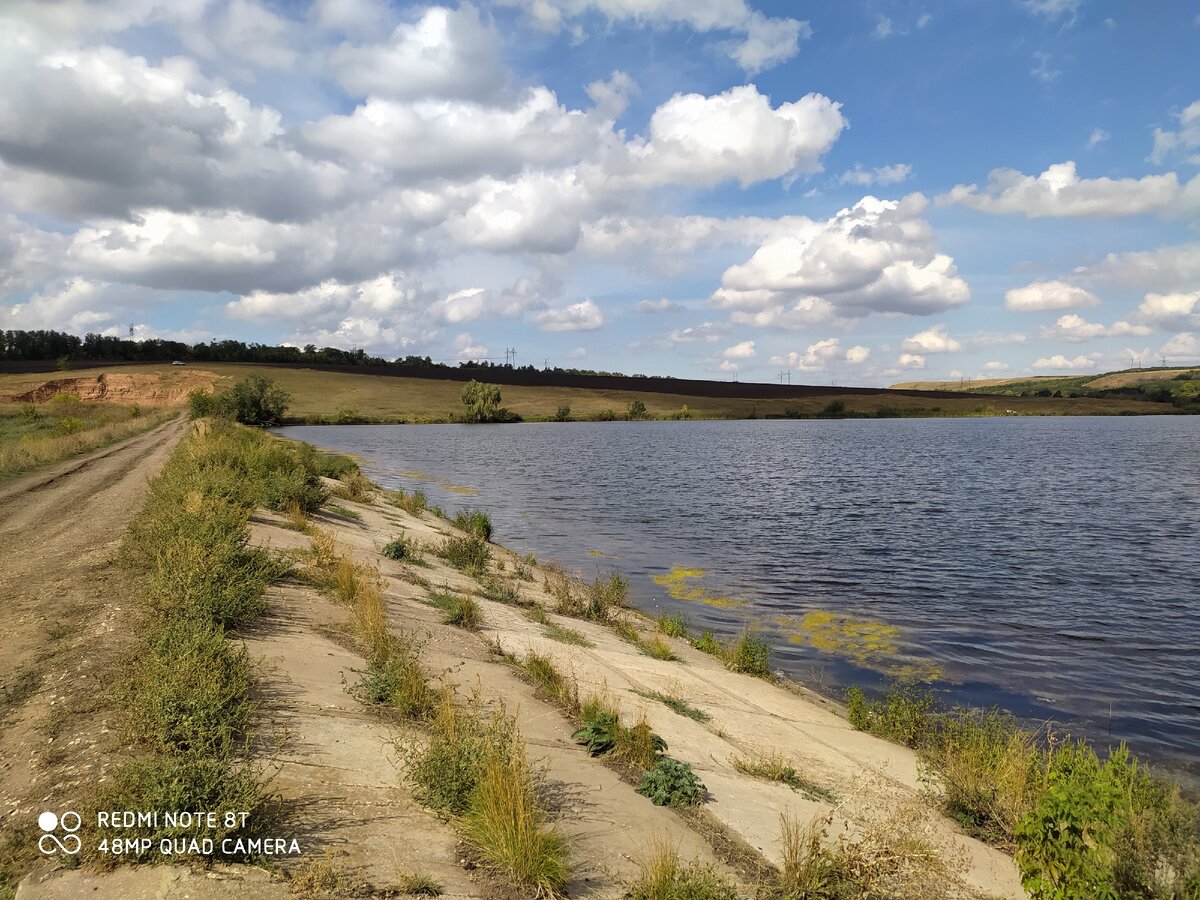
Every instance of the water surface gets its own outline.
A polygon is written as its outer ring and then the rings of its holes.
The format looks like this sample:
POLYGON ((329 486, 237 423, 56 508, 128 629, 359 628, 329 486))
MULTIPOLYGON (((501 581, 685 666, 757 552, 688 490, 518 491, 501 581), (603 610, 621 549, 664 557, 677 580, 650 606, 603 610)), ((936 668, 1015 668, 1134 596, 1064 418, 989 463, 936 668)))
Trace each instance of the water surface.
POLYGON ((491 513, 498 542, 589 574, 615 566, 630 578, 632 599, 645 610, 684 611, 693 625, 732 634, 748 622, 763 629, 773 643, 775 666, 831 694, 854 682, 878 686, 887 676, 933 677, 954 701, 1002 705, 1030 718, 1055 718, 1102 741, 1127 739, 1140 751, 1196 773, 1200 759, 1200 417, 1147 417, 527 424, 500 426, 313 426, 282 429, 290 436, 364 457, 367 476, 387 487, 423 490, 448 511, 476 505, 491 513))

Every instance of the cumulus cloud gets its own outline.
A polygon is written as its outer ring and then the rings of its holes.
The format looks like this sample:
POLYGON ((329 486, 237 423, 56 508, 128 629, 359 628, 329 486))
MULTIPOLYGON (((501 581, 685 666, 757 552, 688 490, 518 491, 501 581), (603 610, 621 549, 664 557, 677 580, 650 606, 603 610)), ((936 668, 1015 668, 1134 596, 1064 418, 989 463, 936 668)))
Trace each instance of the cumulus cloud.
POLYGON ((721 288, 712 296, 712 305, 754 317, 760 315, 763 323, 799 310, 833 312, 842 317, 860 317, 876 311, 921 315, 937 313, 960 305, 969 300, 969 288, 958 275, 952 258, 937 251, 932 227, 922 216, 928 202, 921 194, 913 194, 900 201, 884 201, 868 196, 824 222, 797 218, 789 230, 765 241, 748 261, 725 270, 721 288))
POLYGON ((711 322, 704 322, 696 326, 690 326, 670 332, 666 339, 666 345, 688 344, 697 342, 712 343, 718 341, 725 330, 724 326, 711 322))
POLYGON ((925 356, 919 354, 903 353, 898 357, 897 364, 898 369, 915 369, 917 370, 926 368, 926 360, 925 356))
POLYGON ((700 4, 687 0, 544 0, 500 0, 501 4, 523 8, 532 21, 546 30, 558 30, 566 20, 578 18, 588 13, 598 13, 610 20, 663 26, 681 24, 700 32, 725 31, 740 35, 744 38, 727 46, 728 56, 751 75, 787 60, 797 53, 800 40, 811 36, 811 27, 807 22, 789 18, 771 18, 753 10, 745 0, 708 0, 700 4))
POLYGON ((987 186, 981 191, 977 185, 960 184, 937 198, 937 203, 959 205, 994 214, 1022 214, 1029 218, 1052 217, 1115 217, 1148 213, 1175 214, 1200 205, 1200 175, 1182 187, 1175 173, 1146 176, 1140 179, 1103 177, 1092 179, 1079 179, 1073 160, 1053 165, 1035 178, 1013 169, 996 169, 990 172, 987 186))
POLYGON ((915 353, 937 353, 956 352, 962 349, 962 344, 947 333, 944 324, 938 324, 931 328, 907 338, 902 345, 903 350, 915 353))
POLYGON ((381 43, 355 45, 344 43, 330 54, 330 65, 339 82, 354 95, 400 99, 489 99, 502 91, 508 79, 507 71, 501 59, 500 40, 494 29, 483 23, 475 6, 465 4, 456 9, 435 6, 425 10, 418 21, 397 25, 387 40, 381 43))
POLYGON ((535 320, 541 329, 548 332, 573 332, 594 330, 603 326, 605 321, 601 310, 590 298, 583 301, 563 307, 544 310, 535 316, 535 320))
POLYGON ((1071 370, 1075 371, 1093 368, 1096 360, 1100 358, 1100 353, 1085 355, 1080 355, 1070 359, 1060 354, 1038 359, 1033 363, 1033 368, 1041 370, 1045 369, 1060 370, 1071 370))
POLYGON ((785 355, 772 357, 770 363, 777 365, 785 365, 793 369, 808 372, 825 371, 831 362, 838 358, 841 354, 839 338, 828 338, 809 345, 803 353, 793 351, 785 355))
POLYGON ((1160 349, 1160 354, 1168 358, 1168 362, 1179 362, 1183 360, 1191 360, 1200 359, 1200 341, 1194 333, 1184 332, 1175 335, 1162 345, 1160 349))
POLYGON ((847 362, 857 365, 866 362, 871 355, 871 351, 868 347, 861 345, 855 345, 847 350, 845 354, 845 358, 847 362))
POLYGON ((684 307, 680 304, 676 303, 664 297, 657 300, 645 300, 639 301, 635 307, 636 312, 647 314, 652 314, 683 311, 684 307))
POLYGON ((1005 295, 1005 307, 1010 310, 1019 311, 1040 311, 1088 307, 1097 305, 1101 302, 1096 295, 1080 287, 1061 281, 1048 281, 1034 282, 1024 287, 1008 290, 1005 295))
POLYGON ((1107 131, 1100 128, 1094 128, 1087 143, 1087 148, 1091 149, 1110 139, 1112 135, 1107 131))
POLYGON ((753 85, 743 85, 713 96, 692 93, 675 95, 659 106, 650 119, 647 138, 636 138, 605 161, 605 175, 630 185, 676 184, 710 186, 734 179, 743 185, 821 170, 820 158, 832 147, 847 123, 840 111, 840 104, 818 93, 776 106, 753 85))
POLYGON ((1163 328, 1174 329, 1200 327, 1200 291, 1186 293, 1182 292, 1167 294, 1147 293, 1137 310, 1138 317, 1142 320, 1163 328))
MULTIPOLYGON (((1180 125, 1177 130, 1165 130, 1157 127, 1154 132, 1154 142, 1150 160, 1155 163, 1160 163, 1177 152, 1186 152, 1200 149, 1200 99, 1185 107, 1178 116, 1180 125)), ((1200 155, 1194 155, 1188 159, 1194 164, 1200 164, 1200 155)))
POLYGON ((1009 370, 1010 366, 1006 363, 1002 361, 987 361, 982 367, 985 372, 996 373, 1004 372, 1009 370))
POLYGON ((1146 326, 1134 324, 1124 321, 1118 321, 1109 326, 1098 323, 1090 323, 1075 313, 1059 317, 1054 326, 1049 326, 1041 328, 1041 337, 1048 339, 1060 339, 1072 342, 1080 342, 1097 338, 1134 335, 1143 336, 1151 333, 1152 329, 1146 326))
POLYGON ((908 179, 913 171, 910 164, 897 164, 879 167, 869 170, 863 170, 857 162, 853 169, 843 172, 839 178, 839 182, 843 184, 852 184, 860 186, 868 186, 873 184, 886 185, 902 182, 908 179))
POLYGON ((1152 250, 1107 254, 1101 262, 1090 266, 1082 266, 1075 269, 1075 274, 1078 279, 1139 289, 1165 291, 1186 290, 1200 281, 1200 242, 1156 248, 1152 250))
POLYGON ((734 345, 725 349, 721 354, 723 358, 731 360, 748 359, 756 356, 755 340, 747 340, 734 345))

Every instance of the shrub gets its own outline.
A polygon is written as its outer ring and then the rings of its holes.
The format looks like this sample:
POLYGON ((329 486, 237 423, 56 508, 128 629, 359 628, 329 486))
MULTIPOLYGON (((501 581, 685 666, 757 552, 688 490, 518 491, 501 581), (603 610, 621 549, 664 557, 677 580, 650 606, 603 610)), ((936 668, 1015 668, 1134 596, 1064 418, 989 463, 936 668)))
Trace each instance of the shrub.
POLYGON ((721 655, 722 649, 720 644, 715 637, 712 631, 706 630, 697 638, 691 642, 694 648, 708 654, 717 656, 721 655))
POLYGON ((640 420, 648 418, 648 414, 647 409, 643 401, 639 400, 633 400, 628 404, 627 411, 627 418, 630 420, 640 420))
POLYGON ((462 536, 452 536, 447 539, 442 548, 440 555, 455 567, 471 574, 480 574, 485 571, 487 564, 490 559, 490 550, 486 541, 475 535, 462 536))
POLYGON ((445 610, 444 623, 461 627, 470 630, 477 630, 482 623, 482 611, 478 603, 471 597, 463 595, 456 595, 445 610))
POLYGON ((364 703, 392 707, 403 717, 416 720, 429 720, 436 711, 438 698, 420 662, 420 645, 410 637, 403 636, 392 640, 386 651, 372 659, 366 671, 360 673, 359 682, 349 689, 351 694, 364 703))
POLYGON ((341 479, 348 474, 359 471, 359 466, 351 457, 334 453, 317 453, 313 451, 311 458, 311 467, 315 474, 332 479, 341 479))
POLYGON ((680 860, 678 852, 674 846, 661 840, 652 841, 648 855, 639 863, 640 871, 638 878, 630 887, 626 896, 629 900, 738 900, 738 894, 733 885, 710 868, 695 863, 685 864, 680 860))
POLYGON ((928 690, 909 686, 903 686, 888 690, 880 701, 869 700, 860 688, 852 687, 847 691, 849 719, 853 727, 911 747, 918 747, 933 740, 937 727, 933 696, 928 690))
POLYGON ((82 431, 86 428, 87 424, 84 420, 71 416, 66 416, 58 420, 55 426, 55 433, 61 435, 66 435, 75 434, 82 431))
POLYGON ((521 599, 518 587, 515 583, 502 577, 489 577, 483 580, 482 587, 487 598, 495 602, 511 605, 521 605, 521 599))
POLYGON ((249 700, 251 685, 249 658, 245 648, 228 641, 219 626, 185 619, 174 619, 152 632, 141 647, 131 668, 131 680, 125 698, 130 732, 139 739, 147 742, 159 750, 224 755, 234 750, 255 705, 249 700))
POLYGON ((396 561, 400 561, 409 557, 410 553, 408 544, 403 537, 398 537, 384 545, 381 552, 386 557, 396 561))
POLYGON ((422 491, 416 491, 408 493, 401 490, 396 492, 392 503, 414 516, 419 516, 422 511, 428 509, 428 502, 426 494, 422 491))
POLYGON ((764 638, 749 631, 744 631, 739 637, 724 649, 722 656, 725 665, 729 670, 764 678, 770 676, 770 646, 764 638))
POLYGON ((556 897, 569 876, 566 842, 558 832, 546 826, 546 815, 537 803, 523 747, 513 746, 507 754, 494 756, 487 760, 470 800, 463 822, 463 834, 487 864, 503 873, 511 881, 532 891, 535 897, 556 897))
POLYGON ((651 768, 667 748, 665 740, 653 732, 643 712, 636 724, 631 727, 620 725, 616 730, 612 752, 614 757, 636 770, 643 770, 651 768))
POLYGON ((653 768, 644 773, 641 782, 636 789, 637 793, 647 796, 655 805, 666 806, 681 806, 696 805, 703 801, 705 786, 694 773, 690 765, 664 756, 656 761, 653 768))
POLYGON ((291 397, 275 384, 273 380, 261 375, 251 375, 237 382, 220 399, 220 403, 236 421, 242 424, 259 427, 277 426, 281 421, 291 397))
POLYGON ((376 486, 359 471, 355 470, 344 474, 340 479, 345 492, 345 499, 361 503, 371 503, 376 486))
POLYGON ((465 408, 462 421, 469 423, 486 423, 509 420, 511 416, 507 410, 501 407, 501 390, 499 385, 481 383, 473 379, 462 388, 460 398, 465 408))
POLYGON ((563 404, 558 406, 554 415, 554 421, 561 422, 571 421, 571 407, 567 404, 563 404))
POLYGON ((610 409, 605 409, 596 414, 596 421, 616 421, 616 413, 610 409))
POLYGON ((688 638, 687 620, 681 613, 668 614, 662 613, 656 619, 656 624, 660 632, 670 637, 684 639, 688 638))
POLYGON ((493 528, 490 518, 485 511, 466 508, 458 512, 453 519, 454 526, 462 531, 480 538, 485 541, 490 541, 493 533, 493 528))

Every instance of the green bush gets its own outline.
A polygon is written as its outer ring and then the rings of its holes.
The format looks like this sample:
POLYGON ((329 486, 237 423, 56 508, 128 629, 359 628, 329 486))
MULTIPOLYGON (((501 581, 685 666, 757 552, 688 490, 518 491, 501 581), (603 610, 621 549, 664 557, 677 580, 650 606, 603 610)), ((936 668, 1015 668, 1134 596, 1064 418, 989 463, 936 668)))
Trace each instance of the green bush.
POLYGON ((723 649, 722 657, 725 665, 729 670, 764 678, 770 676, 770 646, 764 638, 749 631, 744 631, 737 639, 723 649))
POLYGON ((191 392, 188 398, 190 418, 212 417, 228 418, 243 424, 256 427, 270 427, 280 424, 291 397, 270 378, 255 374, 242 379, 225 391, 213 393, 197 390, 191 392))
POLYGON ((462 531, 480 538, 486 541, 490 541, 493 533, 493 528, 490 518, 485 511, 467 508, 459 511, 453 519, 454 526, 462 531))
POLYGON ((699 804, 704 799, 705 787, 692 770, 690 764, 680 762, 669 757, 660 757, 652 768, 644 773, 641 782, 636 789, 637 793, 647 796, 655 805, 666 806, 685 806, 699 804))
POLYGON ((610 710, 597 710, 593 717, 586 720, 583 726, 571 735, 576 742, 585 746, 589 756, 599 756, 608 754, 615 748, 621 726, 618 714, 610 710))
POLYGON ((687 619, 681 613, 669 614, 663 613, 657 617, 656 622, 659 631, 665 635, 676 638, 687 639, 688 635, 687 619))
POLYGON ((480 574, 484 572, 490 559, 490 551, 487 541, 475 535, 469 535, 461 537, 455 536, 447 538, 440 553, 451 565, 471 574, 480 574))
POLYGON ((420 661, 420 645, 410 638, 402 637, 390 641, 386 651, 372 659, 367 670, 360 673, 360 681, 349 689, 351 694, 364 703, 392 707, 403 717, 416 720, 425 720, 431 718, 436 709, 437 693, 430 684, 420 661))
POLYGON ((68 435, 77 433, 84 430, 88 424, 85 421, 79 418, 71 416, 67 416, 58 420, 55 427, 55 433, 62 435, 68 435))
POLYGON ((648 418, 648 414, 647 409, 643 401, 639 400, 633 400, 628 404, 627 411, 627 418, 630 420, 642 420, 648 418))
POLYGON ((554 421, 561 422, 571 421, 571 407, 567 404, 563 404, 557 407, 554 417, 554 421))
POLYGON ((398 537, 384 545, 381 552, 385 556, 390 559, 398 561, 406 559, 410 554, 408 544, 403 537, 398 537))
POLYGON ((901 686, 887 691, 881 700, 870 701, 859 687, 851 687, 847 692, 849 720, 853 727, 914 748, 930 744, 937 738, 938 718, 934 708, 934 697, 928 690, 909 686, 901 686))
POLYGON ((721 656, 722 648, 712 631, 705 630, 699 637, 692 640, 692 646, 696 649, 711 655, 721 656))

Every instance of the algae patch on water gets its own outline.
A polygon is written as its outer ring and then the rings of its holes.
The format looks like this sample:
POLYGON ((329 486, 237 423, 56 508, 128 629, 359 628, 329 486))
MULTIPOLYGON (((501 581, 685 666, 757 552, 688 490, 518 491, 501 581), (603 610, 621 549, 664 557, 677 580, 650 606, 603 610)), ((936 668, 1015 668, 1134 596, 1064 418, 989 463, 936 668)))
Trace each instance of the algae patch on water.
POLYGON ((716 594, 708 590, 700 581, 706 573, 704 569, 675 566, 667 574, 650 576, 655 583, 665 588, 672 598, 679 600, 704 603, 718 608, 732 608, 745 605, 746 599, 716 594))
POLYGON ((460 485, 447 481, 439 481, 437 486, 449 492, 461 495, 475 495, 479 493, 477 489, 471 487, 460 485))
POLYGON ((812 610, 798 620, 791 617, 780 617, 776 621, 789 635, 790 643, 805 644, 815 649, 843 657, 862 667, 875 669, 907 683, 932 681, 943 677, 940 667, 928 662, 897 662, 899 627, 877 620, 859 619, 825 610, 812 610))

